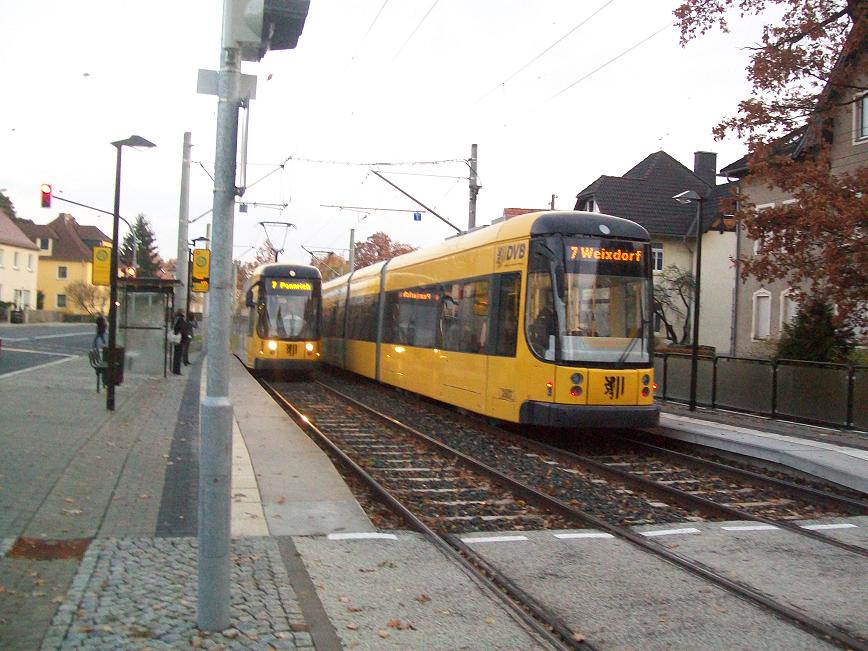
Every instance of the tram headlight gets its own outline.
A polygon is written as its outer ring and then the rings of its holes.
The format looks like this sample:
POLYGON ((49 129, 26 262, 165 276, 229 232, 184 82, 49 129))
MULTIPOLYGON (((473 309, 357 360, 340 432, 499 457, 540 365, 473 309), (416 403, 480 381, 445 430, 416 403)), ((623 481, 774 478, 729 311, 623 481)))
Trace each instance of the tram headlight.
POLYGON ((573 384, 578 385, 582 384, 584 379, 583 374, 581 373, 575 373, 571 375, 570 379, 573 384))
POLYGON ((314 345, 311 343, 306 343, 305 346, 305 350, 308 352, 313 352, 314 348, 314 345))
POLYGON ((267 345, 267 349, 272 352, 276 351, 278 349, 278 345, 277 341, 269 340, 266 345, 267 345))
POLYGON ((649 374, 644 374, 641 379, 643 385, 648 386, 650 382, 650 378, 651 379, 649 374))

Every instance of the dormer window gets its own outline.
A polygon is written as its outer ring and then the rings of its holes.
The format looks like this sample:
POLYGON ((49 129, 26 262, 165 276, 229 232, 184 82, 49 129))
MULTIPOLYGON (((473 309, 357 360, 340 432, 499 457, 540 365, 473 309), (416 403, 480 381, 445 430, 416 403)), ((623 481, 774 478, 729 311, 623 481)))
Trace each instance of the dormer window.
POLYGON ((597 203, 593 197, 591 197, 585 201, 582 205, 581 210, 591 212, 600 212, 599 208, 597 203))
POLYGON ((43 237, 39 238, 39 245, 41 250, 48 251, 50 248, 50 238, 46 237, 43 237))

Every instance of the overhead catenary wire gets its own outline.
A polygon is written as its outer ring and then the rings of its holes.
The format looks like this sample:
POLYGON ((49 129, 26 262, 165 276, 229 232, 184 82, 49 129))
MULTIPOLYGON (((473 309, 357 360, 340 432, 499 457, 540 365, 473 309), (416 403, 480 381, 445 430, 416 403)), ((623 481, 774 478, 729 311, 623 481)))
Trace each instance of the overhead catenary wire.
POLYGON ((559 44, 570 36, 614 1, 615 0, 609 0, 596 10, 573 27, 565 34, 555 41, 502 81, 477 99, 475 103, 479 103, 497 90, 502 87, 559 44))
POLYGON ((382 13, 389 1, 390 0, 384 0, 384 1, 379 10, 365 32, 349 61, 344 71, 345 72, 353 62, 360 51, 367 37, 380 17, 382 13))
POLYGON ((403 51, 406 46, 428 17, 439 2, 439 0, 434 0, 432 5, 413 30, 394 56, 393 61, 397 59, 403 51))
POLYGON ((570 84, 550 97, 545 101, 550 101, 556 98, 609 65, 664 31, 668 28, 672 27, 673 23, 669 22, 654 32, 607 61, 596 68, 570 84))

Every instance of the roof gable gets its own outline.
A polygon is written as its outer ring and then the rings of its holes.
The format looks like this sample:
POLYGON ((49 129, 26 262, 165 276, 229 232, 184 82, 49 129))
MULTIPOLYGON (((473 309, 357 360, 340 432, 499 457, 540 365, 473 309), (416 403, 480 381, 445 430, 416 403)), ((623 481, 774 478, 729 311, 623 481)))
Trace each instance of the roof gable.
POLYGON ((0 244, 12 246, 25 249, 38 250, 38 248, 32 240, 21 229, 13 219, 0 209, 0 244))

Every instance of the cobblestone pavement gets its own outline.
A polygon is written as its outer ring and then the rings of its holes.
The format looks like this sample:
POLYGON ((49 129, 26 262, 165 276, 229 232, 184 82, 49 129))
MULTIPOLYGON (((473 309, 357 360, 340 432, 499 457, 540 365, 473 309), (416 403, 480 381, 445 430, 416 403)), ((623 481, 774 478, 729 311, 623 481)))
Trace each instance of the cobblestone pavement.
POLYGON ((61 649, 163 649, 190 648, 219 649, 286 649, 313 648, 313 643, 289 580, 275 538, 243 538, 233 541, 231 627, 219 633, 201 633, 196 628, 197 542, 195 538, 106 538, 94 540, 85 555, 69 590, 43 641, 42 651, 61 649))

